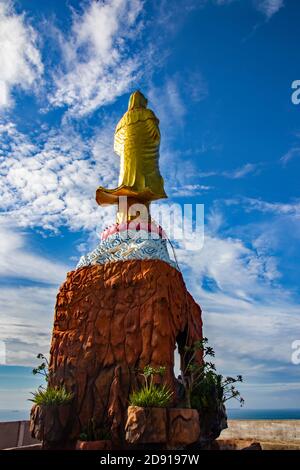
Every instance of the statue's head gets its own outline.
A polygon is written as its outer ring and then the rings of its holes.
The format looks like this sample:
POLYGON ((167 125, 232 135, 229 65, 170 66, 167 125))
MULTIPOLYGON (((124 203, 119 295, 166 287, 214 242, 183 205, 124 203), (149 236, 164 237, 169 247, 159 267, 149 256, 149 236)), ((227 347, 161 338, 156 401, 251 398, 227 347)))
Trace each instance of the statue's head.
POLYGON ((128 106, 128 110, 131 110, 135 108, 146 108, 147 106, 148 101, 144 95, 138 90, 133 93, 132 93, 130 97, 128 106))

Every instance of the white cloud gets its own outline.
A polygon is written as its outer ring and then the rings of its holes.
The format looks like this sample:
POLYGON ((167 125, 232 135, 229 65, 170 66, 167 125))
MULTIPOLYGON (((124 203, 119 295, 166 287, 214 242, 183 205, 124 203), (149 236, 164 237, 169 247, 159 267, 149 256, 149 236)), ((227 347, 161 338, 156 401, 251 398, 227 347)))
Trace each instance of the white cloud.
POLYGON ((22 286, 12 287, 0 286, 0 305, 1 303, 0 318, 1 327, 0 334, 0 339, 6 343, 6 364, 31 365, 36 364, 36 356, 39 352, 48 353, 50 344, 53 321, 54 307, 57 290, 57 287, 44 287, 38 286, 26 287, 22 286))
POLYGON ((168 79, 165 85, 165 98, 167 102, 166 106, 167 108, 167 113, 175 117, 175 119, 179 119, 183 118, 186 113, 186 108, 178 85, 174 79, 168 79))
POLYGON ((51 103, 56 106, 68 105, 70 113, 74 116, 82 116, 93 111, 101 106, 112 102, 130 88, 138 76, 143 54, 139 56, 129 53, 128 44, 137 40, 141 24, 138 19, 143 5, 142 0, 111 0, 103 2, 91 2, 81 17, 74 14, 71 36, 62 43, 62 48, 65 68, 55 78, 56 91, 50 99, 51 103))
POLYGON ((52 261, 32 252, 28 248, 28 244, 29 238, 19 230, 6 224, 0 223, 0 237, 1 241, 0 248, 0 277, 9 278, 18 278, 41 282, 49 284, 57 284, 63 280, 68 269, 66 265, 62 263, 52 261))
MULTIPOLYGON (((292 389, 294 367, 291 362, 291 344, 298 337, 300 308, 293 294, 279 284, 281 274, 278 269, 278 260, 266 250, 260 250, 257 246, 255 238, 247 243, 235 236, 225 236, 220 234, 225 222, 223 214, 219 211, 212 213, 206 226, 204 244, 202 250, 191 252, 191 246, 196 246, 196 241, 179 242, 176 253, 189 290, 201 306, 203 311, 204 333, 209 339, 209 343, 215 347, 217 368, 224 374, 231 375, 241 373, 247 382, 241 388, 249 404, 256 406, 265 399, 263 387, 258 386, 254 395, 250 383, 278 380, 278 370, 288 375, 292 389), (187 242, 189 250, 185 250, 187 242)), ((289 406, 296 405, 295 396, 289 395, 290 399, 289 406)))
POLYGON ((222 227, 225 222, 224 216, 223 215, 221 211, 214 209, 213 208, 207 216, 207 230, 208 228, 210 235, 215 235, 222 227))
POLYGON ((188 73, 182 72, 166 78, 165 82, 159 87, 151 85, 148 91, 149 103, 149 107, 153 107, 161 122, 162 127, 168 128, 172 130, 174 123, 181 124, 186 116, 187 112, 186 102, 191 102, 198 103, 208 97, 208 87, 206 82, 202 75, 199 71, 189 71, 188 73))
POLYGON ((281 163, 284 165, 285 165, 289 162, 295 158, 296 158, 300 156, 300 147, 295 147, 291 149, 288 152, 280 158, 281 163))
MULTIPOLYGON (((288 292, 284 292, 277 284, 280 275, 275 258, 264 252, 259 252, 257 239, 247 245, 241 238, 221 236, 218 232, 223 222, 222 213, 211 214, 203 250, 192 256, 181 243, 176 253, 185 271, 185 277, 192 292, 203 308, 204 331, 217 351, 217 361, 224 373, 241 373, 251 378, 270 373, 276 362, 284 371, 289 365, 290 342, 295 339, 299 309, 288 292)), ((100 184, 111 186, 117 183, 118 159, 112 156, 113 126, 109 123, 93 137, 83 140, 70 125, 63 125, 61 129, 46 131, 40 139, 34 139, 19 132, 14 124, 6 122, 0 125, 0 201, 6 220, 24 227, 41 227, 55 231, 64 224, 73 230, 94 230, 102 219, 109 220, 107 210, 98 208, 94 200, 95 189, 100 184)), ((55 106, 68 106, 73 116, 82 116, 112 101, 129 88, 140 70, 140 58, 128 56, 127 45, 142 26, 138 19, 142 1, 113 0, 109 2, 92 2, 82 16, 74 16, 71 36, 63 42, 65 68, 55 78, 55 92, 51 99, 55 106)), ((44 283, 44 287, 0 287, 1 319, 1 339, 6 340, 9 363, 32 364, 37 351, 48 352, 53 316, 53 308, 58 285, 64 279, 67 266, 44 258, 31 251, 26 236, 11 225, 1 226, 0 273, 3 277, 15 277, 44 283)), ((180 120, 188 116, 185 102, 186 92, 196 103, 207 97, 207 87, 201 75, 196 73, 191 81, 186 81, 184 76, 169 77, 160 89, 150 90, 150 99, 164 127, 168 121, 170 112, 180 120)), ((11 91, 14 86, 31 87, 41 75, 42 70, 34 32, 25 22, 24 17, 14 15, 7 9, 18 27, 22 26, 27 35, 26 48, 19 34, 18 60, 9 65, 18 71, 6 77, 6 94, 1 105, 11 104, 11 91), (23 74, 22 84, 16 77, 23 74)), ((188 179, 194 172, 194 167, 187 160, 184 173, 173 159, 175 154, 169 150, 173 171, 179 173, 171 180, 178 190, 192 195, 210 188, 188 179)), ((281 214, 299 214, 299 202, 287 204, 250 200, 248 209, 281 214)), ((248 163, 231 171, 209 172, 205 176, 221 175, 230 178, 241 178, 255 171, 255 164, 248 163)), ((260 2, 262 11, 269 19, 278 9, 279 2, 260 2)), ((220 0, 216 3, 231 3, 220 0)))
POLYGON ((168 196, 179 197, 192 197, 203 194, 206 190, 207 191, 214 188, 213 187, 205 185, 195 184, 185 184, 187 185, 179 186, 175 186, 171 187, 172 192, 173 193, 168 196))
POLYGON ((282 0, 255 0, 255 5, 256 9, 265 15, 268 20, 284 6, 284 1, 282 0))
POLYGON ((293 202, 288 203, 274 202, 270 202, 259 199, 244 197, 244 198, 229 200, 227 202, 228 205, 235 204, 240 204, 242 203, 246 211, 251 211, 256 210, 261 212, 268 213, 276 215, 288 215, 296 217, 300 217, 300 201, 297 200, 293 202))
MULTIPOLYGON (((292 382, 288 380, 285 382, 280 382, 274 381, 265 383, 252 380, 238 386, 243 396, 246 396, 246 405, 248 409, 270 409, 271 405, 273 409, 290 409, 298 406, 298 401, 300 385, 298 381, 292 382)), ((232 408, 236 407, 236 403, 231 402, 227 405, 232 408)), ((278 370, 279 375, 284 371, 278 370)))
MULTIPOLYGON (((277 279, 279 275, 277 271, 272 257, 262 256, 258 255, 255 250, 245 246, 242 240, 230 237, 226 238, 221 238, 215 234, 213 235, 206 230, 203 249, 199 251, 196 251, 192 257, 188 256, 183 243, 177 251, 177 255, 183 266, 187 265, 191 272, 197 275, 198 281, 205 277, 210 278, 214 281, 217 289, 234 297, 248 301, 255 292, 257 297, 261 292, 265 293, 268 285, 272 281, 277 279)), ((191 243, 189 240, 189 247, 191 243)))
POLYGON ((241 167, 235 169, 230 171, 224 171, 222 174, 223 176, 234 179, 239 179, 244 177, 250 174, 255 172, 257 169, 257 164, 247 163, 241 167))
MULTIPOLYGON (((273 382, 278 380, 278 376, 289 376, 288 390, 298 383, 295 367, 291 362, 292 342, 299 337, 299 323, 300 307, 290 299, 286 299, 274 290, 266 289, 264 298, 261 294, 258 299, 246 302, 234 298, 229 294, 225 295, 221 292, 217 293, 209 293, 203 289, 199 289, 195 295, 203 309, 204 333, 209 338, 209 342, 215 347, 217 368, 224 374, 231 375, 241 373, 245 380, 245 385, 242 389, 246 399, 247 406, 256 405, 263 406, 263 392, 258 385, 255 392, 249 387, 253 382, 257 383, 266 381, 271 382, 269 389, 269 397, 272 401, 272 406, 276 407, 278 404, 273 403, 273 382)), ((297 406, 295 398, 286 406, 290 407, 297 406)), ((285 392, 280 395, 285 396, 285 392)))
POLYGON ((14 12, 11 1, 0 1, 0 61, 1 65, 0 72, 0 107, 6 108, 12 105, 13 100, 12 95, 13 88, 18 87, 27 90, 32 89, 37 81, 41 76, 43 72, 43 66, 37 44, 37 38, 34 29, 27 23, 24 15, 18 15, 14 12))
POLYGON ((258 164, 248 163, 247 163, 242 166, 231 170, 217 171, 213 171, 207 172, 202 175, 204 177, 218 176, 222 176, 231 179, 240 179, 245 177, 246 176, 253 174, 258 171, 258 164))
POLYGON ((85 140, 70 126, 62 126, 60 130, 52 130, 44 134, 40 140, 33 140, 18 131, 13 123, 5 123, 0 126, 0 142, 2 146, 0 153, 0 194, 1 208, 9 220, 16 221, 22 227, 41 227, 46 230, 56 230, 63 225, 67 226, 73 230, 94 230, 107 217, 112 217, 113 210, 98 207, 95 201, 95 191, 99 184, 110 186, 117 178, 119 161, 117 157, 113 155, 113 128, 109 123, 93 137, 85 140))
POLYGON ((207 191, 215 188, 211 185, 203 184, 203 178, 222 177, 232 179, 240 179, 255 174, 259 171, 259 164, 247 163, 241 167, 235 168, 231 170, 212 170, 203 172, 199 171, 194 160, 185 157, 193 154, 195 158, 199 154, 204 153, 209 150, 220 150, 219 146, 203 146, 203 148, 189 149, 182 151, 171 150, 171 145, 163 143, 161 153, 163 157, 161 161, 161 165, 165 179, 167 194, 171 197, 190 197, 200 195, 207 191), (184 172, 183 169, 183 158, 184 160, 184 172))
POLYGON ((47 353, 49 349, 55 299, 58 286, 63 282, 70 267, 62 262, 49 259, 33 251, 31 245, 29 236, 15 227, 1 221, 0 228, 0 283, 0 322, 1 326, 0 333, 0 340, 6 344, 6 363, 24 365, 33 364, 37 353, 42 352, 47 353), (14 286, 13 279, 18 281, 14 286))

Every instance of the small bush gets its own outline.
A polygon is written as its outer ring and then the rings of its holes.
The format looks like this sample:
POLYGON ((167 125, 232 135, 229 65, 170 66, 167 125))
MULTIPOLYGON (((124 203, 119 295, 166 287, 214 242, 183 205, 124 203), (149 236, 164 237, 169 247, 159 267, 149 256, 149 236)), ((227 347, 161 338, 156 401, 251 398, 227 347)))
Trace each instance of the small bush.
POLYGON ((39 405, 65 405, 70 403, 73 397, 73 394, 67 391, 64 386, 60 387, 49 387, 45 389, 41 387, 36 392, 32 393, 34 399, 29 400, 39 405))
POLYGON ((140 390, 132 392, 129 398, 130 405, 134 406, 138 406, 146 408, 151 407, 168 407, 171 401, 173 393, 164 385, 157 385, 151 384, 148 386, 144 385, 140 390))
POLYGON ((186 406, 189 408, 195 408, 199 410, 208 409, 214 409, 217 403, 224 403, 228 400, 235 398, 243 407, 244 401, 234 384, 244 381, 241 375, 234 377, 224 377, 220 374, 217 374, 215 364, 205 359, 208 357, 214 357, 215 355, 213 348, 207 346, 207 338, 204 338, 191 345, 184 347, 183 361, 184 366, 180 378, 185 390, 186 406), (197 358, 197 352, 202 352, 202 363, 197 358))

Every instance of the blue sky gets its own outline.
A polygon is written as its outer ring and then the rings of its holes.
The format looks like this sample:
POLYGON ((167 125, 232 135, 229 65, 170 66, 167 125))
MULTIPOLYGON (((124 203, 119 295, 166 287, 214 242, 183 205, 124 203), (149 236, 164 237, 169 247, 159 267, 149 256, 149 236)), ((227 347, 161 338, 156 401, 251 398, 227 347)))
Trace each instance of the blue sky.
POLYGON ((96 206, 94 195, 99 184, 114 188, 118 177, 118 159, 112 151, 114 126, 126 109, 130 91, 140 88, 149 99, 149 106, 159 116, 162 136, 160 165, 169 198, 165 203, 201 203, 205 205, 205 236, 203 249, 192 254, 183 243, 178 243, 177 254, 188 287, 203 309, 204 333, 216 350, 218 367, 223 374, 243 374, 245 382, 241 388, 249 408, 295 408, 299 406, 300 366, 291 363, 292 343, 300 338, 299 317, 299 259, 300 209, 299 188, 300 150, 300 107, 291 103, 292 82, 300 78, 300 66, 298 49, 300 5, 292 0, 184 0, 164 1, 118 0, 94 1, 0 1, 0 237, 0 338, 6 344, 7 360, 0 368, 0 408, 25 408, 30 391, 38 384, 29 374, 37 353, 48 352, 56 291, 82 254, 95 247, 100 230, 114 220, 114 212, 96 206))

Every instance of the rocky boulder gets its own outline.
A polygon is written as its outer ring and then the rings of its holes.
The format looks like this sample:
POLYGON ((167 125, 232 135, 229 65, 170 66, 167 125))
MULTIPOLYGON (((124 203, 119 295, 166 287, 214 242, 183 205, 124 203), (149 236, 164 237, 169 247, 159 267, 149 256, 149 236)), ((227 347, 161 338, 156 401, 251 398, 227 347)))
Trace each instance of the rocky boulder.
POLYGON ((57 297, 50 357, 50 386, 63 385, 75 395, 72 404, 73 425, 68 439, 75 440, 91 419, 100 423, 109 423, 112 433, 112 439, 115 446, 125 446, 125 424, 127 416, 128 399, 130 392, 142 383, 139 370, 149 364, 155 367, 166 366, 165 377, 156 379, 167 383, 174 393, 173 405, 177 403, 176 389, 176 380, 174 374, 174 351, 177 344, 181 350, 185 344, 190 345, 202 338, 201 310, 186 289, 181 273, 161 260, 135 260, 111 263, 81 268, 69 273, 65 282, 61 287, 57 297))

